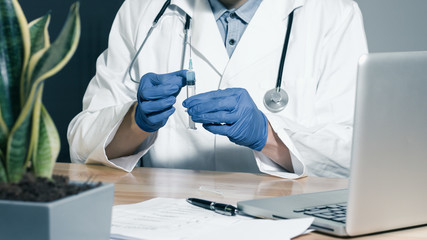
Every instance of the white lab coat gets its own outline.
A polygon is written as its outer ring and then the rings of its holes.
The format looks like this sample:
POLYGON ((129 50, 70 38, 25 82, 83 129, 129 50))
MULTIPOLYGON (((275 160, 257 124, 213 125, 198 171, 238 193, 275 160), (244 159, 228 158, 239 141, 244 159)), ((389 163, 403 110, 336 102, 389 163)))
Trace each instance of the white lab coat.
MULTIPOLYGON (((333 177, 348 177, 349 171, 357 63, 360 56, 368 51, 361 13, 356 3, 348 0, 264 0, 250 22, 233 54, 229 59, 208 1, 192 0, 173 0, 145 45, 132 71, 138 80, 146 72, 167 73, 181 69, 183 48, 185 12, 192 17, 192 55, 196 78, 197 93, 234 87, 246 88, 259 109, 265 114, 274 130, 290 151, 295 173, 287 173, 262 153, 234 144, 225 137, 212 134, 197 123, 197 131, 187 129, 188 116, 181 104, 186 97, 185 89, 177 96, 176 111, 169 119, 166 125, 147 139, 134 155, 115 159, 108 159, 104 149, 112 139, 129 107, 135 103, 138 85, 130 80, 127 71, 131 61, 163 3, 158 0, 127 0, 120 9, 111 29, 108 49, 97 59, 97 72, 88 87, 83 100, 83 111, 75 117, 69 125, 68 134, 72 162, 99 163, 129 171, 134 168, 139 158, 144 156, 144 166, 233 171, 263 172, 281 177, 294 178, 310 175, 333 177), (284 111, 272 114, 263 105, 263 94, 275 86, 280 58, 286 31, 288 14, 296 8, 284 71, 282 86, 289 93, 289 103, 284 111)), ((184 63, 188 63, 189 52, 187 47, 184 63)))

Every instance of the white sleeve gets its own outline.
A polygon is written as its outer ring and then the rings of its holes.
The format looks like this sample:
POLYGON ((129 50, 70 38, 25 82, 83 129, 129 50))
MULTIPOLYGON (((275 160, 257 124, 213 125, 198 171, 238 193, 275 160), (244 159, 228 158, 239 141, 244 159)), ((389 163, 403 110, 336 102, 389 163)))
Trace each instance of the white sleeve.
POLYGON ((121 7, 114 21, 110 32, 109 39, 108 49, 101 54, 98 59, 96 65, 96 74, 89 84, 83 99, 83 111, 76 116, 69 125, 67 135, 70 147, 70 151, 71 161, 77 163, 98 163, 128 171, 132 170, 138 161, 149 149, 156 139, 156 134, 153 134, 142 144, 134 155, 123 157, 116 159, 108 159, 105 152, 105 148, 112 140, 125 115, 131 106, 135 103, 138 84, 131 81, 127 75, 127 71, 130 62, 135 53, 134 41, 139 18, 147 9, 147 1, 139 1, 127 0, 121 7))
POLYGON ((321 45, 319 61, 320 72, 317 82, 317 88, 313 100, 315 114, 317 122, 315 126, 306 127, 282 115, 265 113, 272 127, 286 146, 289 148, 295 173, 289 173, 260 152, 255 152, 255 157, 261 172, 285 178, 297 178, 309 175, 328 177, 349 177, 350 157, 352 137, 356 79, 357 75, 357 64, 360 56, 368 52, 361 12, 356 3, 353 2, 350 9, 336 25, 330 33, 325 35, 321 45))

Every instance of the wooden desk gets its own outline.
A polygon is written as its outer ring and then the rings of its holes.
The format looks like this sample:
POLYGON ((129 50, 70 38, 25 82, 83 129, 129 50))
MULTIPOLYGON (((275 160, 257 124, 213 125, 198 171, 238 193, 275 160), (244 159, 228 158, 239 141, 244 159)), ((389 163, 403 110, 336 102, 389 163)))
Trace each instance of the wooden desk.
MULTIPOLYGON (((99 181, 115 183, 115 197, 114 204, 124 204, 135 203, 157 197, 182 198, 194 197, 210 199, 235 205, 238 201, 252 199, 321 191, 338 189, 347 187, 347 180, 309 177, 298 180, 288 180, 261 174, 239 173, 169 169, 145 168, 137 168, 129 173, 103 166, 62 163, 57 163, 54 170, 54 174, 67 175, 71 180, 84 181, 90 178, 94 181, 99 181)), ((366 236, 352 239, 399 240, 427 240, 427 226, 410 229, 366 236)), ((343 239, 317 233, 311 233, 300 237, 296 240, 308 240, 313 239, 320 240, 343 239)))

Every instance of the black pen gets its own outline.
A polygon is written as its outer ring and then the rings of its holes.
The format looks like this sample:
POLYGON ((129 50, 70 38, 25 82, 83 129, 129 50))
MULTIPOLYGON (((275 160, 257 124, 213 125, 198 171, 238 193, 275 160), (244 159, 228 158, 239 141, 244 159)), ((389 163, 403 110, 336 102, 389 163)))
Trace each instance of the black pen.
POLYGON ((188 197, 187 202, 196 206, 201 207, 205 209, 211 210, 217 213, 229 216, 233 216, 236 215, 237 209, 237 208, 233 206, 228 204, 218 203, 211 201, 195 198, 189 198, 188 197))

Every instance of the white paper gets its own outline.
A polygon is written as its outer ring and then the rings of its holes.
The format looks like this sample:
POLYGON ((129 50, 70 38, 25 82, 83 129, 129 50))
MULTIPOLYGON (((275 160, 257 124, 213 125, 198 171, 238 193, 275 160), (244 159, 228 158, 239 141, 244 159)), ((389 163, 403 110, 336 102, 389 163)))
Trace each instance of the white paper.
POLYGON ((255 219, 244 216, 225 216, 190 204, 184 199, 160 198, 157 198, 135 204, 113 206, 112 226, 111 231, 111 239, 144 240, 155 240, 159 239, 164 240, 233 239, 240 238, 245 239, 290 239, 306 232, 314 218, 308 218, 289 220, 271 220, 255 219))

